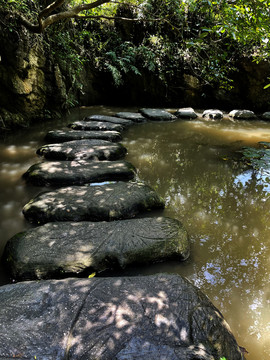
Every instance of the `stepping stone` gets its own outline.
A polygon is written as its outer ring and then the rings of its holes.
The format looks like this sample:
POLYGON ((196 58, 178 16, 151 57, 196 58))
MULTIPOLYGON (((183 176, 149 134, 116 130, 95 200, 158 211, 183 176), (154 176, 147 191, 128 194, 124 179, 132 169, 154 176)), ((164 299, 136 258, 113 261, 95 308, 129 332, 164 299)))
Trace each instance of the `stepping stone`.
POLYGON ((131 183, 120 182, 99 186, 74 186, 62 188, 54 191, 41 193, 24 206, 23 211, 25 216, 30 222, 43 223, 55 221, 81 221, 85 220, 94 221, 104 221, 131 218, 140 213, 150 210, 164 207, 164 202, 153 189, 146 185, 141 183, 131 183))
POLYGON ((134 124, 133 121, 126 119, 121 118, 113 116, 99 115, 91 115, 93 116, 85 117, 84 120, 87 121, 96 121, 107 122, 117 124, 123 125, 121 126, 126 127, 134 124))
POLYGON ((270 120, 270 112, 264 112, 261 117, 263 120, 270 120))
POLYGON ((32 165, 23 176, 26 180, 28 182, 38 186, 58 185, 62 186, 69 185, 79 185, 87 183, 122 180, 123 181, 133 179, 136 172, 135 168, 129 163, 125 161, 90 161, 81 160, 75 161, 44 162, 32 165))
POLYGON ((178 118, 190 119, 194 119, 198 117, 198 116, 194 110, 193 108, 189 107, 185 108, 181 108, 176 111, 175 116, 178 118))
POLYGON ((45 145, 38 149, 37 152, 38 155, 43 156, 47 159, 60 160, 115 160, 123 158, 127 152, 126 148, 122 145, 118 143, 113 143, 105 140, 88 139, 84 140, 81 140, 66 142, 58 144, 51 144, 45 145))
POLYGON ((233 110, 229 113, 229 117, 231 117, 235 119, 245 119, 243 120, 255 119, 256 117, 255 113, 253 111, 247 110, 233 110))
POLYGON ((109 122, 95 121, 77 121, 73 123, 68 125, 68 127, 74 130, 78 130, 95 131, 113 131, 122 132, 124 128, 122 125, 116 123, 114 124, 109 122))
POLYGON ((120 112, 115 115, 115 116, 120 118, 124 118, 130 120, 131 120, 136 123, 146 122, 147 120, 142 114, 134 112, 120 112))
POLYGON ((162 217, 156 218, 147 218, 106 222, 64 222, 50 223, 15 235, 6 245, 4 257, 13 278, 19 280, 49 278, 80 273, 84 271, 99 271, 120 266, 122 268, 129 264, 136 263, 146 263, 160 261, 168 259, 183 260, 188 258, 190 249, 186 230, 178 220, 162 217))
POLYGON ((224 358, 231 360, 239 360, 243 359, 240 349, 223 316, 204 294, 185 279, 177 275, 160 274, 151 276, 105 278, 53 280, 25 282, 0 286, 0 332, 1 336, 0 349, 0 358, 7 360, 13 359, 62 360, 94 359, 105 360, 133 360, 137 359, 158 360, 166 359, 173 360, 185 359, 212 360, 224 358))
POLYGON ((202 116, 206 119, 211 120, 219 120, 223 118, 223 112, 219 110, 215 109, 209 109, 204 111, 202 116))
POLYGON ((144 108, 139 110, 142 115, 147 118, 153 121, 171 121, 175 119, 176 119, 176 117, 170 113, 165 110, 161 109, 154 109, 144 108))
POLYGON ((110 141, 114 142, 118 142, 122 140, 122 137, 119 131, 94 131, 72 130, 68 131, 60 130, 52 130, 54 131, 49 131, 45 137, 45 140, 51 143, 58 143, 76 140, 91 139, 98 139, 110 141))

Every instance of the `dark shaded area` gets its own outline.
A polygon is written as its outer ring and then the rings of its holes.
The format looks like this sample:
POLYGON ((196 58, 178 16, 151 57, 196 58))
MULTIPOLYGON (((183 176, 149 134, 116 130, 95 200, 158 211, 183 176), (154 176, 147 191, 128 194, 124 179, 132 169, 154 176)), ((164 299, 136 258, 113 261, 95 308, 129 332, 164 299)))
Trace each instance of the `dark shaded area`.
POLYGON ((0 346, 0 357, 5 359, 9 358, 28 359, 38 358, 56 360, 72 359, 129 360, 142 359, 215 360, 224 357, 231 360, 242 360, 241 352, 222 315, 201 292, 182 277, 175 275, 157 275, 144 277, 120 278, 69 279, 60 281, 49 281, 29 282, 3 286, 0 290, 0 316, 2 320, 0 326, 1 341, 0 346))

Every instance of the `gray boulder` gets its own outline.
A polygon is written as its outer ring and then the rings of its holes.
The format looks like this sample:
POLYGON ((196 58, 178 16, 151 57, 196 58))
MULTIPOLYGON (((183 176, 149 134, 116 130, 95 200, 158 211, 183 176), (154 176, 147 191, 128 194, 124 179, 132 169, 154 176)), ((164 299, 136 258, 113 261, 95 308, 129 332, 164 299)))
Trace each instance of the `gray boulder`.
POLYGON ((263 120, 270 120, 270 112, 264 112, 261 117, 262 117, 263 120))
POLYGON ((198 116, 194 110, 193 108, 189 107, 185 108, 181 108, 176 111, 175 115, 177 118, 190 119, 194 119, 198 117, 198 116))
POLYGON ((121 141, 122 137, 119 131, 95 131, 73 130, 68 131, 62 130, 52 130, 54 131, 49 131, 45 137, 45 140, 51 143, 59 143, 76 140, 91 139, 98 139, 110 141, 115 142, 121 141))
POLYGON ((249 110, 233 110, 229 113, 229 117, 230 117, 234 119, 241 119, 245 120, 254 119, 256 118, 256 116, 254 112, 249 110))
POLYGON ((119 266, 123 269, 127 264, 138 263, 146 263, 160 261, 172 258, 179 260, 185 260, 189 255, 189 244, 187 232, 179 221, 170 218, 158 217, 116 221, 110 222, 81 222, 77 223, 65 222, 49 223, 16 235, 8 241, 5 250, 4 257, 11 275, 15 280, 26 279, 47 278, 80 273, 86 270, 98 271, 119 266))
POLYGON ((84 121, 94 121, 107 122, 115 124, 119 124, 124 127, 126 127, 134 124, 132 120, 117 117, 115 116, 97 115, 91 115, 93 116, 86 117, 85 116, 84 121))
POLYGON ((115 116, 120 118, 124 118, 130 120, 131 120, 136 123, 146 122, 147 120, 142 114, 134 112, 120 112, 115 115, 115 116))
POLYGON ((142 115, 147 118, 153 121, 171 121, 175 119, 176 119, 176 117, 167 111, 162 109, 155 109, 147 108, 143 108, 139 110, 142 115))
POLYGON ((81 359, 118 360, 218 360, 223 357, 229 360, 239 360, 243 359, 240 349, 223 316, 204 294, 185 279, 177 275, 162 275, 131 277, 53 280, 17 283, 0 287, 0 332, 1 336, 0 349, 0 359, 6 359, 69 360, 81 359))
POLYGON ((141 183, 131 183, 120 182, 99 186, 74 186, 62 188, 54 191, 41 193, 24 206, 23 211, 24 215, 30 222, 43 223, 54 221, 80 221, 87 220, 94 221, 113 220, 131 218, 140 213, 153 209, 164 208, 164 202, 153 189, 146 185, 141 183))
POLYGON ((27 182, 31 183, 38 186, 59 185, 61 186, 66 185, 78 185, 87 183, 122 180, 130 180, 134 178, 136 171, 134 167, 129 163, 125 161, 91 161, 80 160, 76 161, 44 162, 32 165, 23 176, 27 182))
POLYGON ((204 111, 202 116, 206 119, 211 120, 221 120, 223 117, 223 112, 219 110, 215 109, 209 109, 204 111))
POLYGON ((99 121, 77 121, 73 123, 68 125, 68 127, 74 130, 78 130, 95 131, 115 131, 122 132, 124 128, 123 126, 118 123, 114 123, 99 121))
POLYGON ((109 141, 103 140, 89 139, 84 140, 77 140, 56 144, 51 144, 45 145, 38 149, 37 152, 38 155, 43 156, 47 159, 58 160, 117 160, 123 158, 126 154, 127 150, 124 146, 118 143, 113 143, 109 141))

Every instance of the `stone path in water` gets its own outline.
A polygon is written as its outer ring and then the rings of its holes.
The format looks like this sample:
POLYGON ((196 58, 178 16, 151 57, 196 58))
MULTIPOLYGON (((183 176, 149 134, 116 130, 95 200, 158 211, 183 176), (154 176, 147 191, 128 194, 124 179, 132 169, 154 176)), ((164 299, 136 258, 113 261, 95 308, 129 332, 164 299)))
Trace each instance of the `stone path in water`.
POLYGON ((121 268, 133 263, 149 263, 173 258, 182 261, 189 257, 190 247, 187 233, 183 225, 177 220, 151 214, 151 210, 164 208, 164 202, 154 190, 136 179, 136 170, 131 164, 121 159, 127 154, 124 146, 119 143, 122 131, 133 124, 149 121, 172 121, 177 118, 164 110, 154 109, 143 109, 138 113, 119 113, 114 116, 94 115, 72 124, 69 131, 57 130, 50 131, 45 138, 53 142, 38 149, 37 153, 48 160, 31 166, 24 176, 27 182, 37 185, 57 186, 58 188, 41 193, 24 206, 23 213, 28 221, 41 225, 13 236, 6 245, 4 259, 12 277, 15 281, 41 279, 41 281, 24 282, 0 287, 0 359, 7 359, 109 359, 129 360, 136 359, 185 359, 194 360, 198 359, 213 360, 223 357, 232 360, 242 359, 241 352, 223 317, 205 296, 189 282, 177 275, 165 275, 80 279, 71 278, 81 273, 86 275, 106 269, 121 268), (59 278, 68 278, 64 280, 44 280, 59 278), (105 181, 104 185, 95 183, 105 181))

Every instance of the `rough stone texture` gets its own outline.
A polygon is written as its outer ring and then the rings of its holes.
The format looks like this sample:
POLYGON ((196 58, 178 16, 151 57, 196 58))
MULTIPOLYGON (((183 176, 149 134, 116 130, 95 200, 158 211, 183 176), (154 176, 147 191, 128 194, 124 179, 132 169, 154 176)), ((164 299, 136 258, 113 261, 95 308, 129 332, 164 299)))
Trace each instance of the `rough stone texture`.
POLYGON ((133 125, 133 121, 126 119, 113 116, 99 115, 94 115, 84 118, 85 121, 96 121, 107 122, 117 124, 123 125, 121 126, 126 127, 132 125, 133 125))
POLYGON ((130 120, 131 120, 136 123, 146 122, 147 120, 142 114, 134 112, 120 112, 115 115, 115 116, 120 118, 124 118, 130 120))
POLYGON ((124 146, 118 143, 113 143, 105 140, 87 139, 86 140, 82 140, 66 142, 58 144, 49 144, 43 146, 37 150, 37 154, 43 156, 48 159, 61 160, 115 160, 123 158, 126 154, 127 150, 124 146))
POLYGON ((243 120, 255 119, 256 117, 256 116, 253 111, 247 110, 233 110, 229 113, 229 117, 231 117, 235 119, 245 119, 243 120))
POLYGON ((23 176, 27 182, 40 186, 57 185, 63 186, 64 185, 78 185, 87 183, 122 180, 123 181, 133 179, 136 172, 134 167, 129 163, 125 161, 90 161, 80 160, 76 161, 44 162, 32 165, 23 176))
POLYGON ((262 117, 263 120, 270 120, 270 112, 264 112, 261 117, 262 117))
POLYGON ((171 258, 185 260, 189 255, 189 243, 187 233, 180 222, 171 218, 158 217, 116 221, 110 222, 82 222, 76 223, 65 222, 51 223, 17 234, 7 243, 4 256, 12 277, 17 280, 23 279, 50 278, 56 275, 69 275, 73 273, 79 273, 88 269, 92 271, 100 271, 118 266, 122 268, 131 263, 146 263, 160 261, 171 258))
POLYGON ((215 109, 208 109, 210 110, 206 110, 203 112, 203 116, 205 119, 212 120, 221 120, 223 117, 223 112, 219 110, 215 109))
POLYGON ((164 202, 153 189, 148 186, 141 183, 131 183, 120 182, 99 186, 74 186, 62 188, 55 191, 41 193, 24 206, 23 211, 24 215, 30 222, 43 223, 54 221, 77 221, 90 220, 94 221, 111 220, 131 218, 141 212, 164 207, 164 202))
POLYGON ((114 123, 99 121, 77 121, 73 123, 68 125, 71 129, 76 130, 96 131, 115 131, 122 132, 124 129, 122 125, 114 123))
POLYGON ((175 119, 176 117, 170 113, 165 110, 161 109, 153 109, 147 108, 143 108, 139 110, 142 115, 149 119, 153 121, 171 121, 175 119))
POLYGON ((194 110, 193 108, 189 107, 185 108, 182 108, 177 110, 175 114, 176 117, 181 118, 190 119, 194 119, 198 117, 198 116, 194 110))
POLYGON ((222 357, 231 360, 243 360, 241 352, 223 316, 204 294, 183 278, 177 275, 161 275, 137 277, 52 280, 5 285, 0 288, 0 337, 0 359, 20 359, 63 360, 67 359, 132 360, 138 359, 157 360, 218 360, 222 357))
POLYGON ((98 139, 110 141, 115 142, 121 141, 122 137, 120 133, 117 131, 94 131, 72 130, 68 131, 60 130, 52 130, 47 133, 45 137, 45 140, 51 143, 55 143, 54 142, 58 143, 76 140, 91 139, 98 139))

